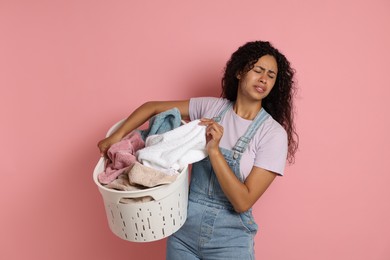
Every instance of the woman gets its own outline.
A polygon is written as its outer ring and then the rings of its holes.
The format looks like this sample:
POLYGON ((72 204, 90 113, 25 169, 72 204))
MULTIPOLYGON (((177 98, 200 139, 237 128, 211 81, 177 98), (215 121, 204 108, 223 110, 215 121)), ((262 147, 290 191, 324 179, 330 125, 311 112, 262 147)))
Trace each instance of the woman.
POLYGON ((179 108, 182 118, 201 119, 201 125, 206 126, 206 138, 208 157, 192 165, 192 169, 187 219, 184 225, 167 240, 167 259, 254 259, 254 236, 258 230, 250 209, 278 175, 283 175, 286 160, 293 162, 297 146, 297 135, 294 128, 292 99, 295 93, 294 72, 285 56, 268 42, 257 41, 247 43, 234 52, 227 63, 222 81, 222 98, 194 98, 182 101, 147 102, 134 111, 113 135, 99 142, 98 146, 102 154, 114 143, 131 131, 137 128, 154 115, 175 107, 179 108))

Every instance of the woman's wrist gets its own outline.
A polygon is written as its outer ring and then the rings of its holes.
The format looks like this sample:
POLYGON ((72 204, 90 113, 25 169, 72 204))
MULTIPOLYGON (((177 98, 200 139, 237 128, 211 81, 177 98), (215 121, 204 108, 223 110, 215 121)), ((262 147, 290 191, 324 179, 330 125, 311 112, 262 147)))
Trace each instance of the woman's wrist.
POLYGON ((209 149, 208 152, 209 157, 215 157, 222 156, 222 154, 219 148, 220 147, 215 147, 217 148, 209 149))
POLYGON ((121 140, 127 133, 124 131, 120 129, 119 129, 113 133, 110 137, 112 137, 114 139, 121 140))

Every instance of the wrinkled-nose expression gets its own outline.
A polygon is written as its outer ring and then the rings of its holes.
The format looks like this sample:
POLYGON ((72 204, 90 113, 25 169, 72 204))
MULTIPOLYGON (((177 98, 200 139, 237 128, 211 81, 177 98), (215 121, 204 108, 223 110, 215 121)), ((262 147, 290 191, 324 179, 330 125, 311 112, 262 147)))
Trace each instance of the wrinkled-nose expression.
POLYGON ((277 73, 277 64, 276 60, 273 56, 269 55, 264 55, 254 64, 253 68, 246 73, 243 77, 238 76, 239 82, 239 89, 244 95, 248 95, 256 100, 265 98, 269 94, 273 87, 276 81, 277 73))

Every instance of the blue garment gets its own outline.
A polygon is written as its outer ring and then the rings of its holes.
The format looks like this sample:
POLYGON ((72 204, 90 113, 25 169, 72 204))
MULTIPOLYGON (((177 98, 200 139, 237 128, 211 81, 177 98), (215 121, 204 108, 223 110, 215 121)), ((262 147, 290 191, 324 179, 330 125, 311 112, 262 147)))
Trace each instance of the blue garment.
MULTIPOLYGON (((191 178, 187 219, 184 225, 175 233, 168 238, 167 245, 167 260, 214 259, 219 259, 223 260, 230 259, 254 259, 254 237, 257 232, 258 227, 254 220, 251 209, 243 213, 237 213, 225 195, 221 188, 208 157, 192 165, 191 178)), ((228 164, 238 179, 243 182, 240 172, 240 159, 249 142, 259 127, 269 115, 264 109, 261 109, 245 133, 243 137, 239 138, 232 150, 221 148, 220 149, 228 164)), ((233 108, 231 103, 214 120, 219 122, 227 110, 233 108)))
POLYGON ((148 129, 144 130, 139 130, 140 133, 143 140, 145 141, 147 137, 151 135, 162 134, 178 127, 181 125, 181 116, 180 111, 176 108, 172 108, 172 109, 162 112, 152 117, 149 121, 149 125, 148 129))

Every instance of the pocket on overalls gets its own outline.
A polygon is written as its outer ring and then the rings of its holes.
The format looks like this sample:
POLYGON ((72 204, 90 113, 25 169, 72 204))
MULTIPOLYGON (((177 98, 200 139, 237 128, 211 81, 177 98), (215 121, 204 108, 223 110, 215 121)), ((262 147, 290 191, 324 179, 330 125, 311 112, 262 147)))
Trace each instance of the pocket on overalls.
POLYGON ((207 157, 202 160, 193 164, 192 166, 191 175, 191 183, 192 189, 196 189, 197 191, 202 190, 203 192, 201 193, 207 193, 207 185, 206 185, 209 181, 211 168, 211 164, 209 160, 209 157, 207 157))
POLYGON ((255 221, 251 213, 249 212, 243 212, 245 213, 240 213, 239 215, 241 222, 242 225, 245 230, 250 233, 254 235, 255 234, 256 234, 258 230, 258 226, 255 221))

